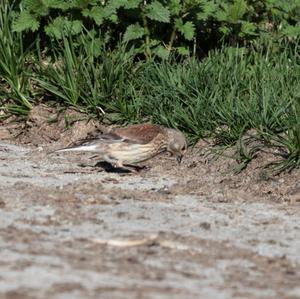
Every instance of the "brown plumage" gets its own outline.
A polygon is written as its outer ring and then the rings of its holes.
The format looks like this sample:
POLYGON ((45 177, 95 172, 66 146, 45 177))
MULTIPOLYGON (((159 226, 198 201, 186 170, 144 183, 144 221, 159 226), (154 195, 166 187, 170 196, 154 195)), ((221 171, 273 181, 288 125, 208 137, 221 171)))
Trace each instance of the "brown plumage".
POLYGON ((101 160, 111 163, 114 167, 124 167, 124 165, 134 165, 138 163, 149 159, 165 151, 167 151, 173 154, 177 157, 178 162, 180 162, 187 149, 187 144, 184 135, 179 131, 152 124, 145 123, 143 124, 132 125, 124 128, 116 128, 110 131, 109 133, 100 135, 93 139, 84 141, 82 144, 76 146, 58 150, 56 152, 74 151, 93 152, 97 154, 101 160))
POLYGON ((151 142, 158 134, 164 134, 164 128, 158 125, 147 123, 143 123, 145 124, 141 124, 131 125, 127 127, 116 128, 111 131, 112 132, 118 135, 128 139, 136 141, 137 143, 144 144, 151 142))

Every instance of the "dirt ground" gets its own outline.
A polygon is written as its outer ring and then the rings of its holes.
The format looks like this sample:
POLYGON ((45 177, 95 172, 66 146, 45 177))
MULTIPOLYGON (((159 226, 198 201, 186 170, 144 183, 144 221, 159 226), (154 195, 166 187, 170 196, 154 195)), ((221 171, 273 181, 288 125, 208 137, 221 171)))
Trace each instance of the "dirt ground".
POLYGON ((174 159, 163 154, 146 163, 147 168, 139 173, 107 172, 88 156, 78 153, 48 154, 49 151, 105 129, 93 121, 88 121, 78 113, 73 111, 59 115, 52 108, 41 106, 34 110, 25 124, 15 123, 11 120, 2 123, 0 133, 0 298, 74 299, 79 298, 157 299, 172 298, 196 299, 201 298, 223 299, 228 298, 300 298, 300 171, 274 176, 266 175, 261 166, 271 157, 261 154, 240 174, 236 175, 232 171, 234 160, 224 158, 214 161, 207 153, 208 144, 203 141, 190 150, 179 167, 174 159))

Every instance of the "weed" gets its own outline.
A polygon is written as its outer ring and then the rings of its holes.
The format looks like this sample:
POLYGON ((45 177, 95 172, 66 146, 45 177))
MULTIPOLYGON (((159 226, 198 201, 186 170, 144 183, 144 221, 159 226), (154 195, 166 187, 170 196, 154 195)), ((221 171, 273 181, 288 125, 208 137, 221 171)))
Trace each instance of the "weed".
POLYGON ((31 72, 30 66, 27 60, 28 58, 28 53, 31 47, 24 48, 24 43, 22 33, 17 33, 12 31, 12 7, 9 3, 9 1, 1 1, 0 6, 0 75, 2 79, 0 86, 0 98, 2 107, 6 103, 5 109, 12 113, 26 115, 32 107, 30 94, 31 86, 30 84, 31 72))

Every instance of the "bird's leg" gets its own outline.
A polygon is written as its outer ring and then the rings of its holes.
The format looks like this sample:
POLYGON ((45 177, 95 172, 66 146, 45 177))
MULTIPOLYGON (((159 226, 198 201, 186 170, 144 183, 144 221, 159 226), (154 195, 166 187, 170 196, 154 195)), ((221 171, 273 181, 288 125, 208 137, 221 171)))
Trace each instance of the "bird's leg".
POLYGON ((132 170, 133 172, 138 173, 143 170, 147 169, 148 167, 144 165, 145 166, 140 166, 136 165, 126 164, 126 166, 127 168, 132 170))
POLYGON ((89 159, 93 159, 99 156, 100 155, 94 155, 90 157, 89 158, 89 159))
POLYGON ((128 165, 124 166, 122 162, 118 160, 118 161, 113 164, 113 167, 116 168, 120 168, 127 171, 137 173, 141 170, 140 169, 138 166, 128 165))
POLYGON ((116 168, 124 168, 124 166, 122 162, 123 161, 117 160, 114 164, 113 162, 113 166, 116 168))
POLYGON ((122 161, 119 160, 117 161, 113 164, 114 168, 120 168, 128 170, 135 173, 139 173, 142 170, 146 168, 146 166, 141 166, 133 165, 129 164, 123 165, 122 161))
POLYGON ((168 157, 172 157, 173 155, 170 151, 166 151, 167 158, 168 157))

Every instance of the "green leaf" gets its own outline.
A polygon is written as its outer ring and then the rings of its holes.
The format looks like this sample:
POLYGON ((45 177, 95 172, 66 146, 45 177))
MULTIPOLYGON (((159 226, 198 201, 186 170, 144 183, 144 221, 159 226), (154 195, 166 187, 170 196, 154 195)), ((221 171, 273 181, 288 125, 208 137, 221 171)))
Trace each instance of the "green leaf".
POLYGON ((39 22, 35 16, 30 14, 28 11, 25 10, 21 12, 18 18, 14 21, 13 26, 13 30, 19 32, 29 29, 32 31, 36 31, 39 27, 39 22))
POLYGON ((174 15, 178 16, 182 10, 182 7, 181 0, 171 0, 170 3, 170 8, 172 15, 174 15))
POLYGON ((232 6, 230 7, 229 8, 229 13, 228 17, 230 18, 227 20, 233 23, 237 23, 243 17, 246 12, 247 6, 247 2, 246 4, 245 0, 235 0, 232 6))
POLYGON ((162 42, 160 40, 156 39, 150 39, 150 44, 149 42, 150 47, 154 47, 160 44, 162 42))
POLYGON ((86 52, 90 54, 87 55, 89 56, 89 58, 91 53, 92 57, 99 57, 102 53, 103 55, 103 48, 104 42, 102 38, 98 37, 96 37, 96 38, 92 35, 95 34, 92 29, 89 33, 90 38, 86 38, 88 37, 84 35, 81 36, 81 39, 80 43, 85 45, 83 46, 87 49, 86 52))
POLYGON ((118 22, 118 18, 117 14, 112 14, 108 19, 114 23, 116 24, 118 22))
POLYGON ((184 25, 182 19, 176 19, 175 24, 175 25, 179 32, 183 35, 185 39, 190 40, 192 40, 195 34, 195 26, 191 21, 187 21, 184 25))
POLYGON ((162 59, 167 59, 169 56, 169 51, 164 47, 160 45, 158 46, 152 50, 152 53, 157 56, 161 58, 162 59))
POLYGON ((195 28, 194 24, 190 21, 187 22, 183 25, 182 32, 181 32, 185 38, 185 39, 190 40, 192 40, 194 38, 195 32, 195 28))
POLYGON ((119 8, 124 7, 127 3, 128 5, 128 0, 111 0, 103 7, 104 11, 104 18, 113 22, 113 23, 117 23, 118 19, 118 14, 117 16, 118 10, 119 8))
POLYGON ((107 5, 103 7, 103 17, 107 20, 109 20, 113 22, 113 23, 117 23, 118 19, 117 13, 117 9, 123 6, 124 4, 124 0, 117 0, 113 1, 109 1, 107 5))
POLYGON ((55 0, 44 0, 43 2, 47 7, 52 8, 60 9, 64 11, 65 11, 71 8, 76 7, 80 4, 76 2, 78 1, 71 0, 67 1, 55 0))
POLYGON ((229 27, 225 26, 221 26, 219 29, 219 30, 222 34, 226 36, 230 34, 231 33, 231 29, 229 27))
POLYGON ((189 56, 190 54, 190 52, 188 48, 186 47, 177 47, 176 50, 179 54, 185 56, 189 56))
POLYGON ((166 23, 170 22, 170 13, 169 9, 165 6, 164 6, 159 2, 155 0, 150 4, 146 5, 146 16, 150 19, 160 22, 162 22, 166 23))
POLYGON ((127 9, 133 9, 138 8, 140 4, 143 1, 141 0, 127 0, 125 4, 124 3, 124 8, 127 9))
POLYGON ((23 0, 25 1, 20 1, 25 9, 23 9, 29 12, 32 13, 42 16, 48 15, 49 11, 46 1, 40 0, 23 0))
POLYGON ((216 4, 212 2, 206 2, 202 4, 204 5, 202 6, 200 6, 202 11, 197 14, 197 19, 203 21, 207 20, 210 16, 213 16, 215 12, 216 12, 218 8, 217 4, 216 4))
POLYGON ((219 21, 226 21, 228 17, 228 4, 222 3, 221 8, 217 10, 215 14, 215 18, 219 21))
POLYGON ((75 35, 81 32, 82 30, 82 22, 78 20, 72 21, 62 17, 57 17, 54 21, 44 28, 47 35, 54 37, 58 39, 62 39, 61 38, 70 34, 75 35))
POLYGON ((124 42, 128 42, 128 41, 140 38, 144 35, 144 28, 137 23, 135 24, 129 25, 126 29, 125 34, 124 32, 123 40, 124 42))
POLYGON ((290 25, 285 26, 285 27, 282 31, 283 35, 287 36, 288 37, 299 37, 300 35, 300 24, 298 24, 294 26, 290 25))
MULTIPOLYGON (((76 3, 77 5, 77 7, 79 7, 83 9, 88 7, 89 6, 94 6, 99 5, 99 0, 70 0, 76 3)), ((62 0, 58 0, 56 1, 60 1, 62 0)), ((49 0, 51 1, 53 0, 51 0, 49 0)), ((54 0, 55 1, 57 0, 54 0)))
POLYGON ((240 36, 244 36, 249 35, 255 36, 259 34, 256 33, 256 25, 254 23, 248 22, 244 22, 241 27, 241 31, 240 36))
POLYGON ((96 6, 91 9, 84 9, 82 12, 83 16, 88 17, 94 20, 97 25, 101 25, 103 23, 104 17, 104 12, 103 8, 99 6, 96 6))
MULTIPOLYGON (((120 8, 125 6, 128 2, 128 0, 109 0, 107 4, 107 7, 111 7, 109 8, 116 10, 120 8)), ((105 1, 104 2, 105 4, 105 1)))

